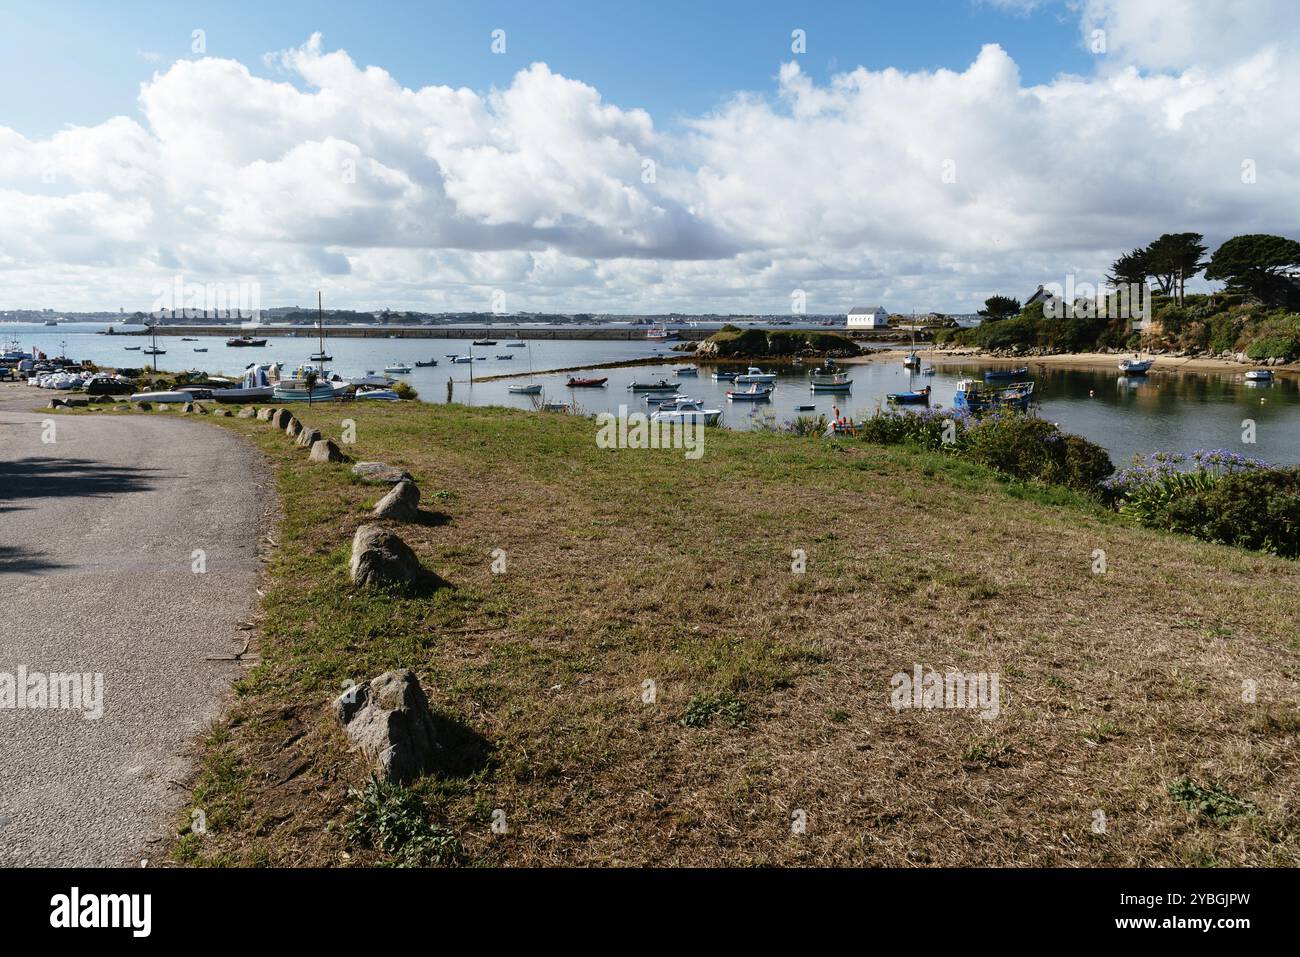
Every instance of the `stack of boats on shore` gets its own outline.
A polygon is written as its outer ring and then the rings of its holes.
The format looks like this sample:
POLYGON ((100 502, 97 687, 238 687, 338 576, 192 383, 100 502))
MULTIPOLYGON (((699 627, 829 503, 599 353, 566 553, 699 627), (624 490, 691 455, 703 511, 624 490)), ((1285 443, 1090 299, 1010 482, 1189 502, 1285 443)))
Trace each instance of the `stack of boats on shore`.
POLYGON ((147 401, 157 403, 188 402, 200 399, 228 403, 240 403, 272 399, 283 402, 315 402, 346 398, 386 400, 396 400, 400 397, 392 388, 396 381, 387 376, 369 372, 363 376, 345 378, 304 366, 285 374, 278 364, 253 364, 248 366, 239 382, 212 377, 192 384, 179 384, 172 389, 140 392, 130 395, 131 401, 147 401))

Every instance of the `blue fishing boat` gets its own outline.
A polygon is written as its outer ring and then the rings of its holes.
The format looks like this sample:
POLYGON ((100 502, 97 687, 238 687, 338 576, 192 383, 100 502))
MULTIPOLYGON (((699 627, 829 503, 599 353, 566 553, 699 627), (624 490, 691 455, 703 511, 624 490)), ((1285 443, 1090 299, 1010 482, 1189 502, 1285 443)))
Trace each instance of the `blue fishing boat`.
POLYGON ((892 403, 899 404, 929 404, 931 393, 931 387, 927 385, 924 389, 895 393, 887 394, 887 400, 892 403))
POLYGON ((1009 409, 1017 411, 1025 411, 1032 400, 1034 385, 1032 381, 1020 383, 1001 389, 986 389, 982 383, 975 380, 966 379, 959 382, 953 401, 954 408, 974 412, 981 412, 996 409, 1009 409))

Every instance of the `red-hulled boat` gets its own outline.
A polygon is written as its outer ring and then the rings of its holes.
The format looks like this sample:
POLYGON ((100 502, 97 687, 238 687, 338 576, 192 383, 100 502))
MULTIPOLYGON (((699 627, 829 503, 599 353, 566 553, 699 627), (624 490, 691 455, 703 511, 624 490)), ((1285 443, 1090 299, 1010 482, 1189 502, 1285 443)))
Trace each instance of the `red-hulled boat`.
POLYGON ((565 385, 570 388, 585 388, 604 387, 608 378, 580 378, 570 377, 565 385))

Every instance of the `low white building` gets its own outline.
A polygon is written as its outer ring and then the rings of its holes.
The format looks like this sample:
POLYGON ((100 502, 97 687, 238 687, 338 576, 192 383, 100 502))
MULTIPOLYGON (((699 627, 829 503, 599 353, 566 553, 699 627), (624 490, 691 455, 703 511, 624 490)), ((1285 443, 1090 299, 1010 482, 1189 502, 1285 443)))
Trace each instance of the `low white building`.
POLYGON ((865 307, 854 307, 847 314, 847 327, 868 328, 887 328, 889 324, 889 314, 881 305, 865 307))

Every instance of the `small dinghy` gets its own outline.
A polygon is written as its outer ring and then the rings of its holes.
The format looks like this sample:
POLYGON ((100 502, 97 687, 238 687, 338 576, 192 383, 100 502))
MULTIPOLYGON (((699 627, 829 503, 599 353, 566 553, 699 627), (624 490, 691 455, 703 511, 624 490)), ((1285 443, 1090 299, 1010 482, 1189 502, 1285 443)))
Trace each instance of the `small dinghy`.
POLYGON ((513 354, 499 354, 494 357, 498 360, 513 360, 513 354))
POLYGON ((192 350, 196 353, 204 353, 208 352, 208 347, 196 347, 192 350))
POLYGON ((421 368, 435 367, 438 364, 436 359, 432 359, 425 361, 417 360, 414 367, 421 368))
POLYGON ((543 386, 539 384, 528 384, 524 385, 514 385, 508 386, 508 392, 512 394, 529 395, 537 395, 542 393, 543 386))
POLYGON ((136 345, 138 346, 128 346, 124 347, 125 351, 140 351, 143 347, 136 345))

